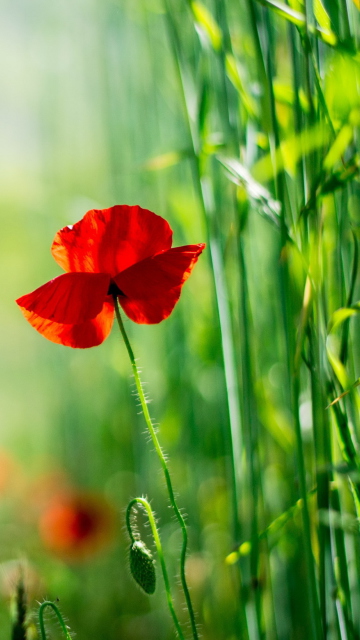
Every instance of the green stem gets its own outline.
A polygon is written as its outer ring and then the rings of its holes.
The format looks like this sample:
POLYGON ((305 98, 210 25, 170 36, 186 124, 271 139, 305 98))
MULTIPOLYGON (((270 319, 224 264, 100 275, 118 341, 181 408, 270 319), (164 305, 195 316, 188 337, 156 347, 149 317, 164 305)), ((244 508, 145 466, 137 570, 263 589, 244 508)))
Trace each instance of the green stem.
MULTIPOLYGON (((331 457, 329 442, 329 426, 324 408, 326 404, 323 392, 325 387, 320 338, 320 304, 318 292, 316 293, 314 303, 314 321, 310 328, 309 339, 312 364, 310 382, 311 386, 312 408, 314 439, 316 473, 317 483, 317 504, 319 512, 329 510, 330 503, 331 457)), ((329 613, 329 605, 327 601, 327 591, 328 585, 327 572, 332 572, 333 568, 328 560, 331 556, 330 551, 331 547, 330 530, 328 526, 320 521, 318 527, 319 550, 318 555, 318 571, 320 610, 323 630, 327 628, 329 613)))
POLYGON ((211 264, 214 277, 214 285, 218 311, 224 367, 224 372, 227 396, 231 445, 231 457, 233 493, 232 498, 233 508, 234 534, 235 540, 240 538, 240 527, 238 509, 242 471, 242 458, 241 454, 243 450, 242 431, 243 431, 238 390, 238 383, 235 359, 235 350, 229 305, 229 298, 220 243, 214 228, 214 222, 217 218, 213 200, 213 195, 210 182, 201 170, 201 162, 199 154, 199 132, 194 129, 186 88, 186 79, 183 69, 179 35, 171 15, 169 0, 164 0, 164 4, 169 28, 169 38, 173 51, 173 55, 179 77, 181 91, 192 154, 192 168, 194 184, 198 196, 202 214, 207 228, 211 264))
MULTIPOLYGON (((357 237, 354 231, 352 231, 354 248, 354 252, 353 259, 351 277, 350 284, 348 296, 346 302, 346 307, 350 307, 353 301, 354 292, 358 273, 359 253, 357 237)), ((346 364, 348 352, 348 347, 349 329, 350 323, 347 319, 344 323, 341 342, 340 359, 343 364, 346 364)))
MULTIPOLYGON (((335 417, 335 422, 340 449, 344 460, 349 466, 349 471, 358 474, 360 467, 360 462, 356 447, 353 441, 352 435, 348 425, 346 415, 342 412, 339 404, 334 404, 332 407, 335 417)), ((349 479, 355 499, 356 509, 360 503, 360 486, 356 477, 356 483, 350 476, 349 479)), ((334 395, 335 391, 334 383, 329 382, 329 386, 330 394, 334 395)))
MULTIPOLYGON (((246 425, 247 447, 247 452, 249 463, 249 475, 251 502, 251 544, 250 567, 252 578, 258 579, 260 556, 258 521, 259 500, 261 492, 261 480, 259 472, 258 430, 257 419, 255 414, 256 402, 254 391, 252 359, 250 349, 250 329, 251 325, 247 285, 247 277, 244 252, 243 238, 240 234, 239 245, 239 262, 241 282, 240 301, 240 310, 241 330, 243 335, 242 348, 242 373, 244 425, 246 425)), ((256 620, 258 638, 264 638, 264 633, 262 618, 262 593, 260 589, 256 589, 254 593, 256 620)))
POLYGON ((303 447, 300 421, 298 412, 299 402, 299 378, 294 376, 292 388, 292 398, 294 410, 295 435, 296 439, 298 461, 297 459, 300 494, 303 502, 303 539, 305 560, 307 569, 307 579, 308 599, 310 618, 312 629, 313 638, 319 640, 322 636, 319 614, 319 606, 317 592, 316 579, 314 567, 314 561, 311 542, 311 527, 309 509, 307 499, 308 494, 306 484, 306 468, 303 447))
POLYGON ((301 42, 304 50, 305 58, 308 54, 309 57, 309 61, 312 65, 314 77, 314 83, 317 91, 319 102, 332 134, 333 138, 336 138, 336 133, 326 102, 323 91, 321 85, 321 79, 316 59, 311 43, 309 36, 306 34, 301 38, 301 42))
POLYGON ((39 622, 41 637, 42 640, 46 640, 46 634, 44 620, 44 612, 46 607, 50 607, 56 615, 59 621, 62 630, 65 636, 66 640, 72 640, 68 630, 66 626, 62 616, 58 608, 54 602, 50 601, 44 601, 40 606, 38 615, 39 617, 39 622))
POLYGON ((120 312, 118 301, 116 296, 114 296, 115 310, 117 320, 130 360, 137 390, 147 427, 163 470, 168 491, 170 502, 174 510, 177 519, 181 528, 183 541, 180 559, 180 576, 183 589, 189 614, 194 640, 198 640, 198 634, 195 620, 195 616, 185 574, 185 564, 188 540, 188 535, 184 519, 177 505, 175 498, 170 475, 166 459, 160 445, 151 419, 134 355, 133 351, 126 333, 120 312))
POLYGON ((144 508, 147 514, 152 532, 161 566, 162 570, 168 604, 171 615, 180 639, 184 640, 184 636, 178 619, 175 610, 165 560, 160 538, 153 512, 149 503, 146 499, 138 497, 131 500, 127 508, 126 515, 126 525, 132 542, 135 542, 135 538, 131 521, 131 511, 135 504, 139 504, 144 508))

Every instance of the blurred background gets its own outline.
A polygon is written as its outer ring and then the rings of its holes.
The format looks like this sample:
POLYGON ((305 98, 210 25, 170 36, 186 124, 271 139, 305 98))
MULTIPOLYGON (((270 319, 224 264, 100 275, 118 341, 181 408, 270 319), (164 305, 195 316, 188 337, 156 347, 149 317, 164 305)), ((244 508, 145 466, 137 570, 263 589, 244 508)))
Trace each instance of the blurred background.
MULTIPOLYGON (((163 479, 140 413, 127 354, 116 326, 104 344, 89 350, 73 350, 48 342, 30 327, 13 301, 61 273, 49 251, 56 231, 80 219, 88 209, 135 203, 166 218, 174 231, 174 245, 208 243, 170 318, 156 326, 126 325, 169 463, 179 504, 189 524, 188 578, 202 638, 206 640, 358 639, 360 620, 359 474, 356 439, 360 435, 357 398, 332 413, 324 407, 360 375, 357 317, 347 333, 328 336, 327 324, 339 307, 352 305, 359 297, 358 272, 359 200, 357 139, 360 117, 357 2, 258 1, 84 0, 55 2, 3 0, 0 7, 1 70, 0 241, 0 640, 10 639, 15 587, 21 574, 27 587, 30 614, 44 598, 56 600, 79 640, 165 640, 175 637, 158 565, 157 592, 150 598, 135 585, 128 568, 129 539, 125 527, 125 508, 133 497, 147 495, 157 515, 177 610, 188 636, 190 632, 177 574, 181 535, 169 508, 163 479)), ((51 615, 46 619, 49 638, 62 637, 51 615)), ((155 550, 144 517, 138 521, 149 548, 155 550)), ((29 625, 28 638, 37 638, 35 626, 29 625)))

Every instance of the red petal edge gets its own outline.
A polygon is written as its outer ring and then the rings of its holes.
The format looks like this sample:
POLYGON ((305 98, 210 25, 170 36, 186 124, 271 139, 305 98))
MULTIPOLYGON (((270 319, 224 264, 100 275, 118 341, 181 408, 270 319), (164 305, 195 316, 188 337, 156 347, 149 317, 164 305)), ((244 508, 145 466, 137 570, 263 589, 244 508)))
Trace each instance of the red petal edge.
POLYGON ((75 324, 64 324, 45 319, 35 313, 24 308, 21 308, 24 316, 34 328, 46 338, 52 342, 75 348, 88 348, 96 346, 100 344, 106 339, 110 332, 112 327, 114 316, 114 304, 111 297, 107 297, 100 312, 95 318, 75 324))
POLYGON ((16 301, 19 306, 45 319, 66 324, 77 324, 89 319, 95 318, 100 312, 108 291, 111 278, 105 274, 77 273, 68 273, 57 277, 30 293, 23 296, 16 301))
POLYGON ((125 294, 119 296, 119 303, 128 317, 135 322, 141 324, 157 324, 169 316, 180 296, 182 286, 189 276, 200 255, 205 247, 205 243, 174 248, 150 258, 143 260, 117 275, 114 279, 118 287, 125 294))
POLYGON ((53 257, 64 270, 70 272, 103 272, 113 276, 132 265, 149 257, 170 249, 172 242, 172 231, 168 223, 160 216, 139 206, 117 205, 107 209, 88 211, 81 220, 60 230, 56 235, 51 249, 53 257))
POLYGON ((16 302, 20 307, 25 317, 34 328, 45 337, 53 342, 76 348, 86 348, 98 345, 105 339, 110 332, 114 316, 114 306, 111 297, 107 296, 110 280, 109 276, 102 274, 71 273, 62 275, 43 285, 31 293, 21 297, 16 302))

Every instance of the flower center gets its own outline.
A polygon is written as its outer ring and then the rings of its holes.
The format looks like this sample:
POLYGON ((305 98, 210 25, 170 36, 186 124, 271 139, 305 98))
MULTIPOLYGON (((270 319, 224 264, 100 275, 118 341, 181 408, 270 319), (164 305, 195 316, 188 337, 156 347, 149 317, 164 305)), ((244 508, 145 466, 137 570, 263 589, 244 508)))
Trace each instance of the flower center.
POLYGON ((125 296, 125 294, 124 294, 113 280, 111 280, 107 294, 108 295, 114 296, 118 296, 120 295, 125 296))
POLYGON ((97 526, 96 517, 92 513, 80 509, 74 513, 73 516, 72 522, 70 523, 73 536, 76 540, 81 540, 86 538, 93 533, 97 526))

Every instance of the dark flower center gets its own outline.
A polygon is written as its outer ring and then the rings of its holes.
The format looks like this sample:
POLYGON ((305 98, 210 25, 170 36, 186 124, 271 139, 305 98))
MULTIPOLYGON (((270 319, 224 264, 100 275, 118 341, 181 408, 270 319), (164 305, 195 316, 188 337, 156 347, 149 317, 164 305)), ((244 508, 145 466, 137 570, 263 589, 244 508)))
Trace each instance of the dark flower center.
POLYGON ((107 295, 116 296, 122 295, 123 296, 125 295, 120 289, 117 285, 112 279, 108 290, 107 295))
POLYGON ((75 538, 79 540, 86 538, 90 535, 96 530, 97 526, 97 522, 95 514, 79 509, 74 515, 74 519, 72 523, 72 532, 75 538))

